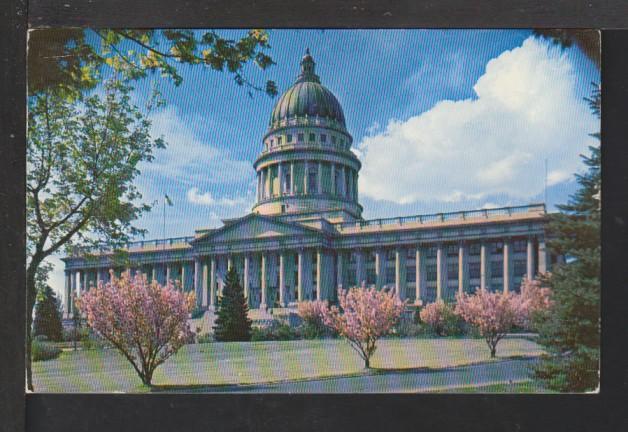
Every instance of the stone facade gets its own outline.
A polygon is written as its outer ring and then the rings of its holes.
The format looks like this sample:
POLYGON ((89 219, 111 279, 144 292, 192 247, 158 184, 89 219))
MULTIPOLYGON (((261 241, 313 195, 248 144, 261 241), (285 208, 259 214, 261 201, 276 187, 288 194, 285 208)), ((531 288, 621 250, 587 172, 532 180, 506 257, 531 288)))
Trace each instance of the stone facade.
POLYGON ((358 198, 358 177, 361 164, 351 150, 352 138, 347 130, 341 106, 331 92, 320 84, 312 57, 307 53, 301 62, 301 72, 295 83, 278 101, 262 143, 262 151, 254 164, 257 174, 257 201, 250 213, 240 218, 224 220, 221 228, 199 230, 191 237, 132 242, 123 246, 123 258, 109 246, 89 250, 77 250, 64 259, 66 265, 65 308, 67 317, 73 314, 70 292, 79 294, 100 280, 108 281, 110 268, 119 274, 126 269, 144 274, 163 283, 167 280, 179 280, 185 291, 194 290, 199 307, 212 309, 223 286, 227 269, 235 266, 252 309, 286 308, 301 300, 336 298, 338 288, 361 285, 393 290, 414 305, 441 299, 453 299, 456 292, 471 292, 477 289, 517 291, 522 277, 549 270, 550 260, 545 245, 546 212, 544 204, 370 220, 364 220, 358 198))

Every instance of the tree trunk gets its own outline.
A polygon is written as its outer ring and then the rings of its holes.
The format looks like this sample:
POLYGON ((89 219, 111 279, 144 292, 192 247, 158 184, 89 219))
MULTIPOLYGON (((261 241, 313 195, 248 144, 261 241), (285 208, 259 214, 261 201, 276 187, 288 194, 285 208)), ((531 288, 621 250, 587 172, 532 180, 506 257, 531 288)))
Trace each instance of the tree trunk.
POLYGON ((370 358, 366 356, 364 358, 365 367, 366 369, 370 369, 370 358))
POLYGON ((32 369, 31 365, 32 353, 32 334, 31 330, 32 324, 32 315, 36 297, 35 276, 35 270, 39 264, 33 265, 32 261, 27 270, 26 281, 26 287, 27 291, 26 296, 27 303, 26 314, 26 357, 25 361, 26 365, 27 387, 29 391, 34 391, 32 380, 32 369))
POLYGON ((491 349, 491 358, 495 358, 496 356, 496 346, 492 346, 491 349))

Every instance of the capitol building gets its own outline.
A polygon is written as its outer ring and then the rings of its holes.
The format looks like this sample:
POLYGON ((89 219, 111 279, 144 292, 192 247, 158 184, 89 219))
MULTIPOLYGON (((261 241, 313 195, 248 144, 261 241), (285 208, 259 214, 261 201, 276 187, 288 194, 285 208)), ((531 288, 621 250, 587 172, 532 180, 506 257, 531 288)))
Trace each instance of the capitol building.
POLYGON ((65 258, 65 316, 74 314, 70 293, 80 294, 100 280, 108 280, 110 268, 119 273, 127 269, 144 273, 153 281, 179 280, 185 292, 194 290, 199 307, 212 311, 223 286, 228 268, 235 266, 251 309, 265 311, 294 307, 296 302, 313 299, 334 300, 340 287, 367 286, 393 290, 410 304, 420 305, 437 299, 454 300, 456 292, 472 292, 477 289, 518 291, 521 278, 548 271, 553 258, 546 249, 546 213, 544 204, 365 220, 359 200, 358 179, 362 164, 351 150, 353 138, 347 129, 343 110, 333 93, 320 82, 312 56, 307 52, 300 62, 301 71, 295 82, 279 99, 270 115, 269 127, 259 143, 260 153, 254 163, 257 177, 256 202, 250 213, 238 218, 224 220, 220 228, 196 230, 193 236, 132 242, 123 246, 124 263, 120 261, 118 251, 105 246, 90 250, 76 250, 65 258))

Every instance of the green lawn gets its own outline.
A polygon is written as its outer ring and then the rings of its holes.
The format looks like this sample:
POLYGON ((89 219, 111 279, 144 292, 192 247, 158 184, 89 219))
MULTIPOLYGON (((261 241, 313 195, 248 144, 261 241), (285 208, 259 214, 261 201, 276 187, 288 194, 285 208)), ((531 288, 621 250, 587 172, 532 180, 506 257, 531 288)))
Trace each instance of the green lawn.
POLYGON ((549 393, 551 392, 540 385, 540 384, 532 380, 527 380, 527 381, 508 383, 492 384, 488 385, 472 386, 454 387, 447 389, 432 391, 436 393, 549 393))
MULTIPOLYGON (((211 343, 186 346, 155 371, 153 384, 160 386, 207 386, 231 384, 250 384, 364 373, 362 361, 346 342, 340 339, 235 343, 211 343)), ((33 363, 34 389, 39 392, 139 392, 146 391, 129 363, 114 350, 64 351, 58 359, 33 363)), ((485 342, 480 339, 391 339, 380 340, 371 363, 372 367, 378 369, 443 368, 491 361, 485 342)), ((538 356, 544 352, 534 342, 521 338, 508 338, 501 341, 498 347, 498 360, 511 357, 538 356)))

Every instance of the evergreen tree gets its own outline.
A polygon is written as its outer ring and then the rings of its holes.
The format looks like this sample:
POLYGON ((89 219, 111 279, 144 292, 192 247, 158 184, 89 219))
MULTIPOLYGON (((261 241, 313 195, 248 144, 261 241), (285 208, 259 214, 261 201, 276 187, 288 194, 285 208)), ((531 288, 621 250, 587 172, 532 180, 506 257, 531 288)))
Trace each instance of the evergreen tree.
MULTIPOLYGON (((600 279, 601 243, 600 239, 601 161, 599 147, 589 147, 590 155, 582 157, 588 169, 585 174, 576 175, 580 188, 570 198, 567 204, 558 206, 560 213, 551 216, 549 226, 549 247, 552 253, 566 256, 566 263, 554 267, 547 280, 553 294, 553 307, 539 321, 539 343, 545 347, 551 355, 535 368, 535 376, 543 381, 548 388, 560 391, 579 392, 593 390, 598 386, 600 335, 600 279)), ((593 112, 599 117, 599 87, 589 101, 593 112)))
POLYGON ((218 305, 217 316, 213 327, 215 340, 220 341, 250 341, 251 337, 251 321, 248 317, 248 304, 239 280, 236 270, 232 267, 227 273, 225 286, 222 295, 218 300, 218 305))
POLYGON ((61 341, 63 336, 63 331, 61 319, 60 303, 51 287, 46 285, 39 293, 35 309, 35 316, 33 324, 33 336, 44 335, 51 341, 61 341))

